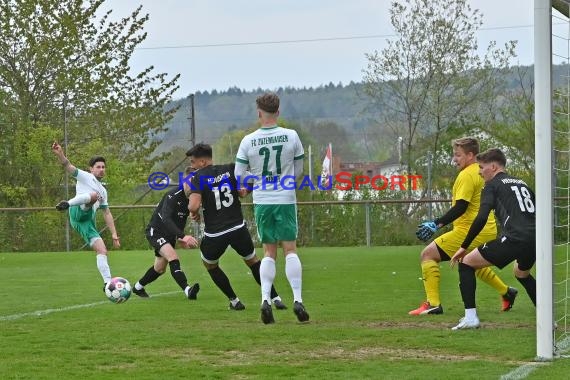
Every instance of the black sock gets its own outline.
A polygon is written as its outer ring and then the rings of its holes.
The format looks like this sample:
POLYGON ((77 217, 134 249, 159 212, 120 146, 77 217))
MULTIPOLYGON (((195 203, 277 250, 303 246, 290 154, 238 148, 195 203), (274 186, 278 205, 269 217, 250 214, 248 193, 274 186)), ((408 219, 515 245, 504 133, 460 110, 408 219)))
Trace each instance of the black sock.
POLYGON ((143 287, 146 285, 151 283, 161 276, 161 273, 159 273, 153 268, 155 267, 150 267, 140 280, 138 281, 143 287))
POLYGON ((459 268, 459 277, 460 281, 459 285, 461 292, 461 294, 465 309, 472 309, 476 307, 475 297, 476 289, 476 283, 475 270, 471 267, 463 263, 459 263, 458 270, 459 268))
POLYGON ((218 266, 212 269, 208 269, 208 272, 213 281, 216 285, 230 300, 236 298, 237 296, 234 291, 230 283, 229 279, 223 270, 218 266))
POLYGON ((185 273, 181 270, 180 265, 180 263, 178 259, 169 262, 170 271, 172 276, 176 282, 181 288, 183 290, 185 290, 188 285, 187 279, 185 273))
POLYGON ((536 281, 530 273, 529 276, 525 278, 521 278, 514 276, 517 278, 518 282, 522 284, 526 291, 529 297, 535 306, 536 308, 536 281))
MULTIPOLYGON (((260 285, 261 285, 260 276, 260 269, 261 261, 259 261, 250 266, 251 271, 256 282, 260 285)), ((278 294, 275 288, 272 284, 271 293, 271 297, 272 299, 278 296, 278 294)))

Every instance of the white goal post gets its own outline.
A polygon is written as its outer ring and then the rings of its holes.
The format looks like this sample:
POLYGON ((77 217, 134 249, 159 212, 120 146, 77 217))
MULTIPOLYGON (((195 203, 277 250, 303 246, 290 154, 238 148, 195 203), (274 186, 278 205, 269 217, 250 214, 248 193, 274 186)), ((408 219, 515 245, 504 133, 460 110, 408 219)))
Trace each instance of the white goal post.
POLYGON ((552 100, 553 95, 552 88, 552 4, 551 0, 534 0, 534 65, 535 87, 535 171, 536 213, 536 272, 537 294, 536 317, 537 360, 552 360, 554 355, 554 343, 553 328, 554 324, 553 305, 553 254, 554 250, 553 227, 553 172, 552 117, 553 113, 552 100))

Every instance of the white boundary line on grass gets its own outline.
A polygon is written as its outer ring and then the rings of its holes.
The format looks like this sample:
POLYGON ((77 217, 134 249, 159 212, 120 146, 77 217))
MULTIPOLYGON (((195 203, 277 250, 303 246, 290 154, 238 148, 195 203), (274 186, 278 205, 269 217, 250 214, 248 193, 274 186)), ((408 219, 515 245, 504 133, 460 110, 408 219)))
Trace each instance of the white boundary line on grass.
MULTIPOLYGON (((528 363, 524 364, 519 367, 514 369, 510 372, 505 375, 501 376, 501 380, 515 380, 526 379, 529 374, 541 365, 547 365, 552 362, 535 362, 533 363, 528 363)), ((568 357, 563 353, 566 353, 570 346, 570 338, 567 337, 556 343, 556 349, 557 353, 555 357, 562 358, 568 357)))
POLYGON ((517 380, 524 379, 540 365, 544 365, 544 363, 535 362, 537 363, 528 363, 518 367, 506 374, 501 376, 499 380, 517 380))
MULTIPOLYGON (((501 380, 517 380, 524 379, 533 371, 541 365, 546 365, 551 363, 549 362, 535 362, 531 363, 527 363, 500 377, 501 380)), ((556 343, 558 354, 557 352, 558 357, 564 357, 563 353, 569 350, 570 344, 570 338, 567 337, 556 343)))
MULTIPOLYGON (((54 308, 23 313, 8 315, 4 316, 0 316, 0 321, 8 321, 20 319, 27 317, 36 317, 58 312, 63 312, 77 309, 86 308, 92 307, 104 304, 109 304, 111 301, 101 301, 93 303, 74 305, 69 306, 60 308, 54 308)), ((153 297, 151 298, 169 295, 181 292, 179 291, 172 291, 174 292, 159 293, 151 296, 153 297)))
POLYGON ((0 321, 6 321, 15 320, 27 317, 36 316, 40 316, 58 312, 62 312, 71 310, 91 307, 103 304, 109 303, 109 301, 102 301, 93 303, 86 304, 74 305, 61 308, 56 308, 41 310, 30 312, 23 313, 4 316, 0 316, 0 321))

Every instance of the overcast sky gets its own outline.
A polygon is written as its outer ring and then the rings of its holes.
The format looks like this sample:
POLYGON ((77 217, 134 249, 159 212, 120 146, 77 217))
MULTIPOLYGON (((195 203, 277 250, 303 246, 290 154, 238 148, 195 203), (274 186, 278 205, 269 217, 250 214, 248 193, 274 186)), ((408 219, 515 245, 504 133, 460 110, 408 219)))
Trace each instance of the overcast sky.
MULTIPOLYGON (((151 16, 145 27, 148 37, 132 57, 131 66, 136 72, 153 64, 156 71, 173 75, 180 73, 180 89, 174 96, 180 98, 197 91, 225 90, 234 86, 244 90, 251 90, 256 88, 273 89, 280 87, 314 87, 332 82, 336 84, 361 81, 367 62, 364 54, 384 48, 386 39, 395 38, 389 19, 390 0, 148 0, 106 0, 105 9, 113 9, 112 20, 128 15, 139 5, 151 16)), ((471 7, 482 11, 484 25, 477 35, 481 51, 485 51, 490 40, 496 40, 499 46, 510 40, 518 40, 516 64, 532 65, 533 57, 532 47, 533 0, 470 0, 471 7)))

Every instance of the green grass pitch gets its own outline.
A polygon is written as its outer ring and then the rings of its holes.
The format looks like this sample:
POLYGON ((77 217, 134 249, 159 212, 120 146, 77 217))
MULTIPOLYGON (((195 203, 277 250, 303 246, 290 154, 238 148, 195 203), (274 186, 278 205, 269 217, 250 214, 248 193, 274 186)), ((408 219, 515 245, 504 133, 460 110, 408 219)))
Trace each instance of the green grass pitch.
MULTIPOLYGON (((187 301, 168 272, 146 288, 152 298, 143 300, 134 295, 124 304, 111 304, 104 296, 94 254, 90 252, 56 253, 0 253, 0 379, 100 379, 114 376, 121 379, 272 379, 280 378, 347 379, 496 379, 518 368, 536 367, 526 379, 565 378, 570 369, 568 359, 558 359, 547 365, 532 364, 536 350, 535 309, 508 267, 499 273, 506 283, 519 289, 519 296, 511 312, 500 312, 500 298, 494 290, 479 282, 477 300, 482 329, 467 331, 450 331, 463 314, 456 271, 449 270, 449 263, 442 263, 441 295, 445 313, 437 316, 410 316, 406 313, 424 299, 419 263, 420 247, 400 247, 300 248, 299 252, 303 265, 303 299, 311 318, 309 324, 298 324, 292 310, 292 295, 285 277, 283 256, 278 257, 276 287, 290 310, 274 311, 275 325, 262 325, 259 315, 260 291, 248 269, 231 249, 223 256, 221 262, 246 310, 237 312, 228 310, 228 300, 214 285, 201 263, 198 250, 180 250, 182 266, 191 282, 198 281, 202 287, 197 301, 187 301)), ((110 252, 112 275, 126 277, 133 285, 154 261, 152 251, 119 251, 110 252)))

